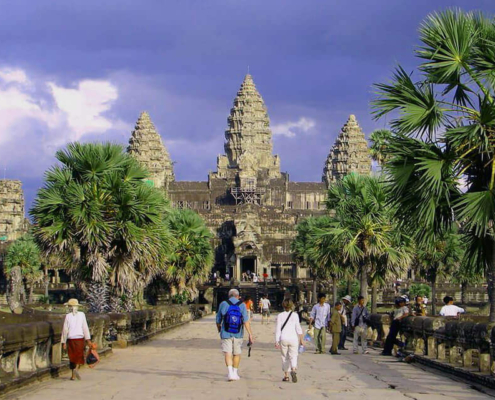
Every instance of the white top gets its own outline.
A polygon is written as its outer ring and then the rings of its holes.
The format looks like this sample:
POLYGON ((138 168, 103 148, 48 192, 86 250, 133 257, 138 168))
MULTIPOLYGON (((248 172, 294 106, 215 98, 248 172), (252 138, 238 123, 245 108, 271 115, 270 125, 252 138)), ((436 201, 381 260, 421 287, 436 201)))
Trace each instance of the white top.
POLYGON ((447 317, 452 316, 458 316, 458 314, 466 313, 465 312, 465 310, 455 305, 444 305, 440 311, 440 316, 445 316, 447 317))
POLYGON ((261 299, 262 307, 262 309, 269 309, 270 305, 271 305, 270 301, 266 298, 267 299, 261 299))
POLYGON ((297 313, 293 312, 282 332, 281 329, 288 317, 290 312, 284 311, 278 315, 277 319, 276 334, 276 342, 279 343, 282 341, 286 341, 298 344, 299 340, 299 336, 297 335, 302 335, 303 332, 300 324, 299 317, 297 313))
POLYGON ((409 308, 406 306, 405 306, 395 309, 394 314, 394 319, 398 319, 405 315, 408 315, 409 313, 409 308))
POLYGON ((313 319, 315 328, 318 329, 324 328, 328 325, 330 318, 330 306, 328 303, 324 303, 322 307, 318 302, 313 308, 310 314, 310 318, 313 319))
POLYGON ((89 329, 85 315, 83 312, 78 312, 75 316, 72 312, 67 314, 65 320, 61 339, 61 343, 66 343, 67 339, 78 339, 83 338, 87 340, 91 340, 89 329))

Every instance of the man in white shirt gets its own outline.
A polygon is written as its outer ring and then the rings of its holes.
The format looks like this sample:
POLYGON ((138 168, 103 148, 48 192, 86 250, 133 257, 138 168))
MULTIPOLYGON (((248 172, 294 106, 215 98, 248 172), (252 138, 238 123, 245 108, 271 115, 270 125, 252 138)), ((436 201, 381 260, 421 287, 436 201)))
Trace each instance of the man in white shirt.
POLYGON ((330 305, 326 301, 326 295, 321 292, 318 296, 318 302, 313 308, 310 315, 309 328, 310 330, 314 322, 314 335, 316 351, 314 352, 317 354, 323 354, 325 350, 326 338, 326 328, 329 327, 330 319, 330 305))
POLYGON ((261 322, 263 325, 263 321, 266 320, 266 324, 268 324, 270 315, 270 308, 271 304, 266 294, 265 293, 260 301, 260 303, 262 316, 262 320, 261 322))
POLYGON ((440 311, 440 316, 449 317, 457 317, 461 314, 465 313, 465 310, 453 304, 454 299, 450 296, 446 296, 443 300, 445 304, 440 311))

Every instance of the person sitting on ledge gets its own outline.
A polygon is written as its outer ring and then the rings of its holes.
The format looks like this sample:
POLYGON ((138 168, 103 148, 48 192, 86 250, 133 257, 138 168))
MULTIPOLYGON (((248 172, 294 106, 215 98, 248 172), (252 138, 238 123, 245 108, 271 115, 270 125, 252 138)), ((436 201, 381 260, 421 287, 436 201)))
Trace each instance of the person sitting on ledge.
POLYGON ((440 311, 439 315, 441 316, 448 317, 459 317, 459 315, 465 313, 464 309, 453 304, 454 300, 451 296, 446 296, 443 300, 445 305, 444 305, 440 311))
POLYGON ((384 349, 381 355, 386 356, 391 356, 393 347, 395 345, 399 346, 400 348, 404 347, 404 343, 397 339, 397 336, 400 330, 401 320, 409 316, 409 310, 406 305, 406 301, 404 297, 400 297, 395 300, 395 309, 393 315, 393 320, 391 324, 390 329, 385 342, 384 349))

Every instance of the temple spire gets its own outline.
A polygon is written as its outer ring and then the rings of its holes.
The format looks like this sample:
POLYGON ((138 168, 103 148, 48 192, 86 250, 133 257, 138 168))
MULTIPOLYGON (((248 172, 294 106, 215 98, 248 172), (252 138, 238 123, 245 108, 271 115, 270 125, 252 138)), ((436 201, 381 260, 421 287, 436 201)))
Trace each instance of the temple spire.
POLYGON ((233 107, 228 118, 228 127, 225 133, 226 141, 224 148, 226 155, 218 158, 218 176, 226 176, 226 168, 244 171, 244 175, 248 173, 255 176, 259 170, 266 170, 270 178, 280 177, 280 161, 278 157, 273 155, 272 133, 269 126, 270 122, 265 104, 254 83, 252 76, 247 73, 234 100, 233 107))
POLYGON ((170 156, 166 148, 163 144, 162 140, 150 118, 148 113, 144 110, 141 114, 132 133, 127 151, 143 165, 147 168, 151 175, 154 186, 159 188, 168 186, 168 183, 175 179, 174 175, 173 166, 170 156))
POLYGON ((322 179, 328 186, 332 183, 342 178, 346 175, 353 172, 365 175, 371 173, 371 158, 369 152, 368 144, 364 134, 356 119, 355 115, 351 114, 331 149, 324 166, 323 175, 322 179))

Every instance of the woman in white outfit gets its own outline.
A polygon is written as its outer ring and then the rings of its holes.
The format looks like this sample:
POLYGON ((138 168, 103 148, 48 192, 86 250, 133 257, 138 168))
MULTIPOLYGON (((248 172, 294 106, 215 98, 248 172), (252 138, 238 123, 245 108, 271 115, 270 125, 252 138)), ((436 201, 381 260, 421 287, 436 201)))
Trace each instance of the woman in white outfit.
POLYGON ((282 364, 282 368, 284 372, 284 376, 283 381, 289 381, 289 372, 293 382, 297 383, 297 362, 299 345, 303 345, 303 334, 298 314, 293 312, 294 305, 291 300, 284 300, 282 304, 285 311, 278 315, 277 319, 276 334, 276 340, 275 347, 281 350, 282 364))

